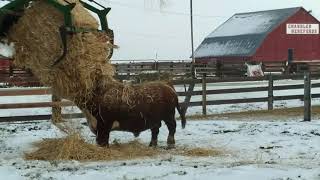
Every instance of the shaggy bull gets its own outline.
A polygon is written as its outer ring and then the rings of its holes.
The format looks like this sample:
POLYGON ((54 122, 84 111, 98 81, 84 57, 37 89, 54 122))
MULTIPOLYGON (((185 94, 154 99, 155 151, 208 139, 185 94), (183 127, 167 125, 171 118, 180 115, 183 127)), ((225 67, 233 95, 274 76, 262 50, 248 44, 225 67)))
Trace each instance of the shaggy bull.
MULTIPOLYGON (((136 136, 141 132, 151 128, 151 139, 150 146, 157 146, 157 142, 160 126, 161 128, 161 121, 164 121, 169 131, 167 142, 169 148, 174 147, 175 142, 174 135, 176 131, 175 109, 176 107, 181 117, 182 128, 185 128, 186 120, 184 114, 179 104, 177 95, 174 89, 168 85, 163 83, 148 83, 143 85, 137 85, 131 86, 131 92, 126 94, 128 96, 126 101, 123 98, 123 94, 119 95, 122 97, 115 101, 117 95, 109 91, 107 92, 100 92, 97 94, 114 94, 113 98, 109 98, 100 99, 104 96, 97 96, 95 103, 95 108, 93 108, 92 112, 84 111, 87 116, 90 129, 96 134, 96 141, 99 146, 109 146, 109 135, 112 130, 117 130, 131 132, 136 136)), ((117 90, 118 93, 124 91, 119 91, 119 87, 117 90)))

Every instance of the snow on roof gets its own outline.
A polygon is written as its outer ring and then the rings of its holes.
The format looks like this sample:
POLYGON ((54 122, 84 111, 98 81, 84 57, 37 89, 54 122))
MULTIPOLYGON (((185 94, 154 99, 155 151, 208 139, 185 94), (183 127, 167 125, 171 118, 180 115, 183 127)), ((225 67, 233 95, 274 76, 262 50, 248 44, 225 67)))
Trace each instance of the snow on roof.
POLYGON ((206 38, 202 43, 195 53, 195 57, 199 57, 200 54, 202 58, 203 57, 207 57, 215 55, 214 56, 216 57, 228 55, 229 56, 241 56, 244 54, 250 54, 252 49, 253 49, 258 42, 260 38, 260 36, 259 35, 255 35, 251 36, 246 35, 244 36, 238 37, 236 36, 232 37, 228 37, 206 38))
POLYGON ((267 35, 269 33, 282 22, 292 15, 296 13, 301 7, 292 8, 282 9, 263 11, 244 13, 235 14, 206 37, 205 39, 200 45, 195 52, 195 57, 198 58, 204 57, 233 56, 248 56, 252 55, 262 42, 267 35))

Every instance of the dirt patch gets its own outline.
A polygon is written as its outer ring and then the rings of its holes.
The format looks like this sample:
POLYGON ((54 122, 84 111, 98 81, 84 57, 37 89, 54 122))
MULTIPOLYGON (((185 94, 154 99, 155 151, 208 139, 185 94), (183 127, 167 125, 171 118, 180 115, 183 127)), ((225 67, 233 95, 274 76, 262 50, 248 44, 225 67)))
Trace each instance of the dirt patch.
POLYGON ((214 149, 198 148, 183 148, 185 149, 178 148, 176 153, 173 154, 185 156, 200 157, 217 156, 224 154, 221 150, 214 149))
POLYGON ((42 141, 34 144, 37 150, 33 152, 25 154, 25 160, 46 160, 50 161, 57 160, 66 160, 89 161, 99 161, 122 160, 127 160, 140 158, 147 157, 153 157, 157 156, 161 154, 167 154, 187 156, 198 157, 216 156, 224 154, 221 151, 213 149, 200 148, 178 147, 174 149, 168 150, 161 148, 155 148, 149 147, 145 144, 141 143, 138 141, 133 141, 126 143, 122 143, 122 144, 115 142, 108 148, 103 147, 99 147, 94 144, 87 143, 79 134, 73 134, 63 138, 49 139, 45 139, 42 141))
MULTIPOLYGON (((243 121, 244 120, 275 120, 279 119, 280 120, 286 119, 291 118, 298 118, 303 119, 304 112, 304 108, 302 107, 296 107, 292 108, 288 108, 269 110, 246 111, 244 112, 235 112, 229 113, 215 114, 205 115, 207 116, 200 115, 188 116, 187 119, 190 120, 194 119, 201 120, 229 120, 227 119, 234 120, 239 120, 243 121)), ((313 106, 312 109, 312 117, 320 117, 320 106, 313 106)))

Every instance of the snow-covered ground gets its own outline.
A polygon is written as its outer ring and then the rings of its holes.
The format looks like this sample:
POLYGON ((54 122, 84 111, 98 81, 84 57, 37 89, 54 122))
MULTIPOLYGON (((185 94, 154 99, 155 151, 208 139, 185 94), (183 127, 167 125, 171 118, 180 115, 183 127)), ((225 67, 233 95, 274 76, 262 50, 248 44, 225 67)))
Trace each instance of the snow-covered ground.
MULTIPOLYGON (((66 162, 27 161, 23 159, 23 153, 33 150, 31 143, 46 138, 60 137, 60 132, 49 122, 17 123, 18 124, 0 123, 0 179, 109 179, 220 179, 242 179, 246 180, 267 179, 281 180, 294 179, 320 179, 320 121, 316 120, 309 123, 288 120, 290 121, 253 121, 249 122, 243 121, 189 121, 186 129, 177 128, 176 138, 177 146, 199 147, 212 148, 222 150, 225 154, 214 157, 188 157, 167 154, 133 160, 127 160, 103 162, 80 162, 72 161, 66 162)), ((131 134, 120 132, 111 132, 111 140, 118 139, 123 143, 134 139, 131 134)), ((160 129, 159 142, 160 146, 164 146, 167 134, 166 126, 160 129)), ((140 135, 139 141, 146 144, 149 142, 150 132, 145 132, 140 135)), ((89 134, 88 128, 84 126, 84 130, 89 134)), ((94 141, 94 137, 88 136, 90 140, 94 141)))
MULTIPOLYGON (((222 150, 224 154, 211 157, 195 157, 176 155, 168 153, 157 156, 130 160, 125 160, 94 162, 60 161, 49 162, 45 161, 28 161, 23 159, 24 152, 35 150, 31 143, 47 138, 54 138, 62 136, 61 132, 48 121, 39 121, 24 123, 0 123, 0 179, 102 179, 188 179, 207 179, 230 180, 236 179, 253 180, 259 179, 274 180, 311 179, 320 180, 320 121, 316 117, 310 122, 301 122, 300 117, 271 120, 251 116, 241 120, 223 119, 193 121, 189 120, 185 129, 181 129, 179 121, 176 136, 177 147, 188 147, 193 148, 198 147, 222 150)), ((219 113, 235 111, 244 111, 254 109, 267 109, 266 103, 252 103, 248 104, 209 106, 209 113, 219 113)), ((1 103, 8 103, 46 101, 50 101, 50 96, 22 96, 20 97, 0 97, 1 103)), ((268 82, 248 82, 244 83, 221 83, 208 85, 209 89, 219 89, 243 87, 266 86, 268 82)), ((42 114, 50 113, 50 109, 23 110, 0 110, 0 116, 22 115, 35 113, 42 114)), ((213 96, 208 98, 216 99, 248 97, 263 97, 267 95, 264 91, 259 93, 243 93, 213 96)), ((123 143, 134 140, 133 134, 121 132, 112 132, 110 143, 115 139, 123 143)), ((303 102, 299 100, 292 101, 279 101, 275 103, 275 108, 302 106, 303 102)), ((84 119, 80 119, 76 121, 89 142, 94 142, 94 138, 90 133, 88 127, 81 125, 84 119)), ((166 146, 167 129, 164 125, 160 130, 159 141, 159 146, 166 146)), ((141 143, 148 144, 151 132, 147 131, 142 133, 138 139, 141 143)), ((291 90, 289 91, 277 91, 274 95, 302 94, 302 90, 291 90)), ((302 81, 276 81, 275 84, 296 84, 302 81)), ((201 108, 189 108, 188 114, 196 114, 201 112, 201 108)), ((313 99, 312 104, 320 104, 319 99, 313 99)), ((319 93, 319 89, 312 89, 313 93, 319 93)), ((201 97, 193 97, 193 101, 200 100, 201 97)), ((76 111, 74 108, 65 111, 76 111)), ((177 87, 179 91, 184 87, 177 87)))

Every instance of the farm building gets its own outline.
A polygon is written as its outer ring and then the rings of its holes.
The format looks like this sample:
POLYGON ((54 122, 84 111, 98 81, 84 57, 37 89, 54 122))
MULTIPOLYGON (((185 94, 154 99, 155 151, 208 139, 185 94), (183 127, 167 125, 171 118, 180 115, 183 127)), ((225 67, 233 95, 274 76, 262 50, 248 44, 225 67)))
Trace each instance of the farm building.
POLYGON ((10 66, 10 59, 9 61, 10 58, 3 56, 0 54, 0 70, 4 68, 9 68, 10 66))
POLYGON ((245 62, 257 63, 261 62, 267 66, 285 69, 289 67, 294 67, 297 71, 297 65, 302 65, 314 64, 320 60, 320 46, 319 21, 306 10, 302 7, 291 8, 252 12, 235 14, 206 37, 195 51, 195 58, 197 62, 216 63, 220 69, 229 65, 229 68, 237 65, 238 71, 245 62))

